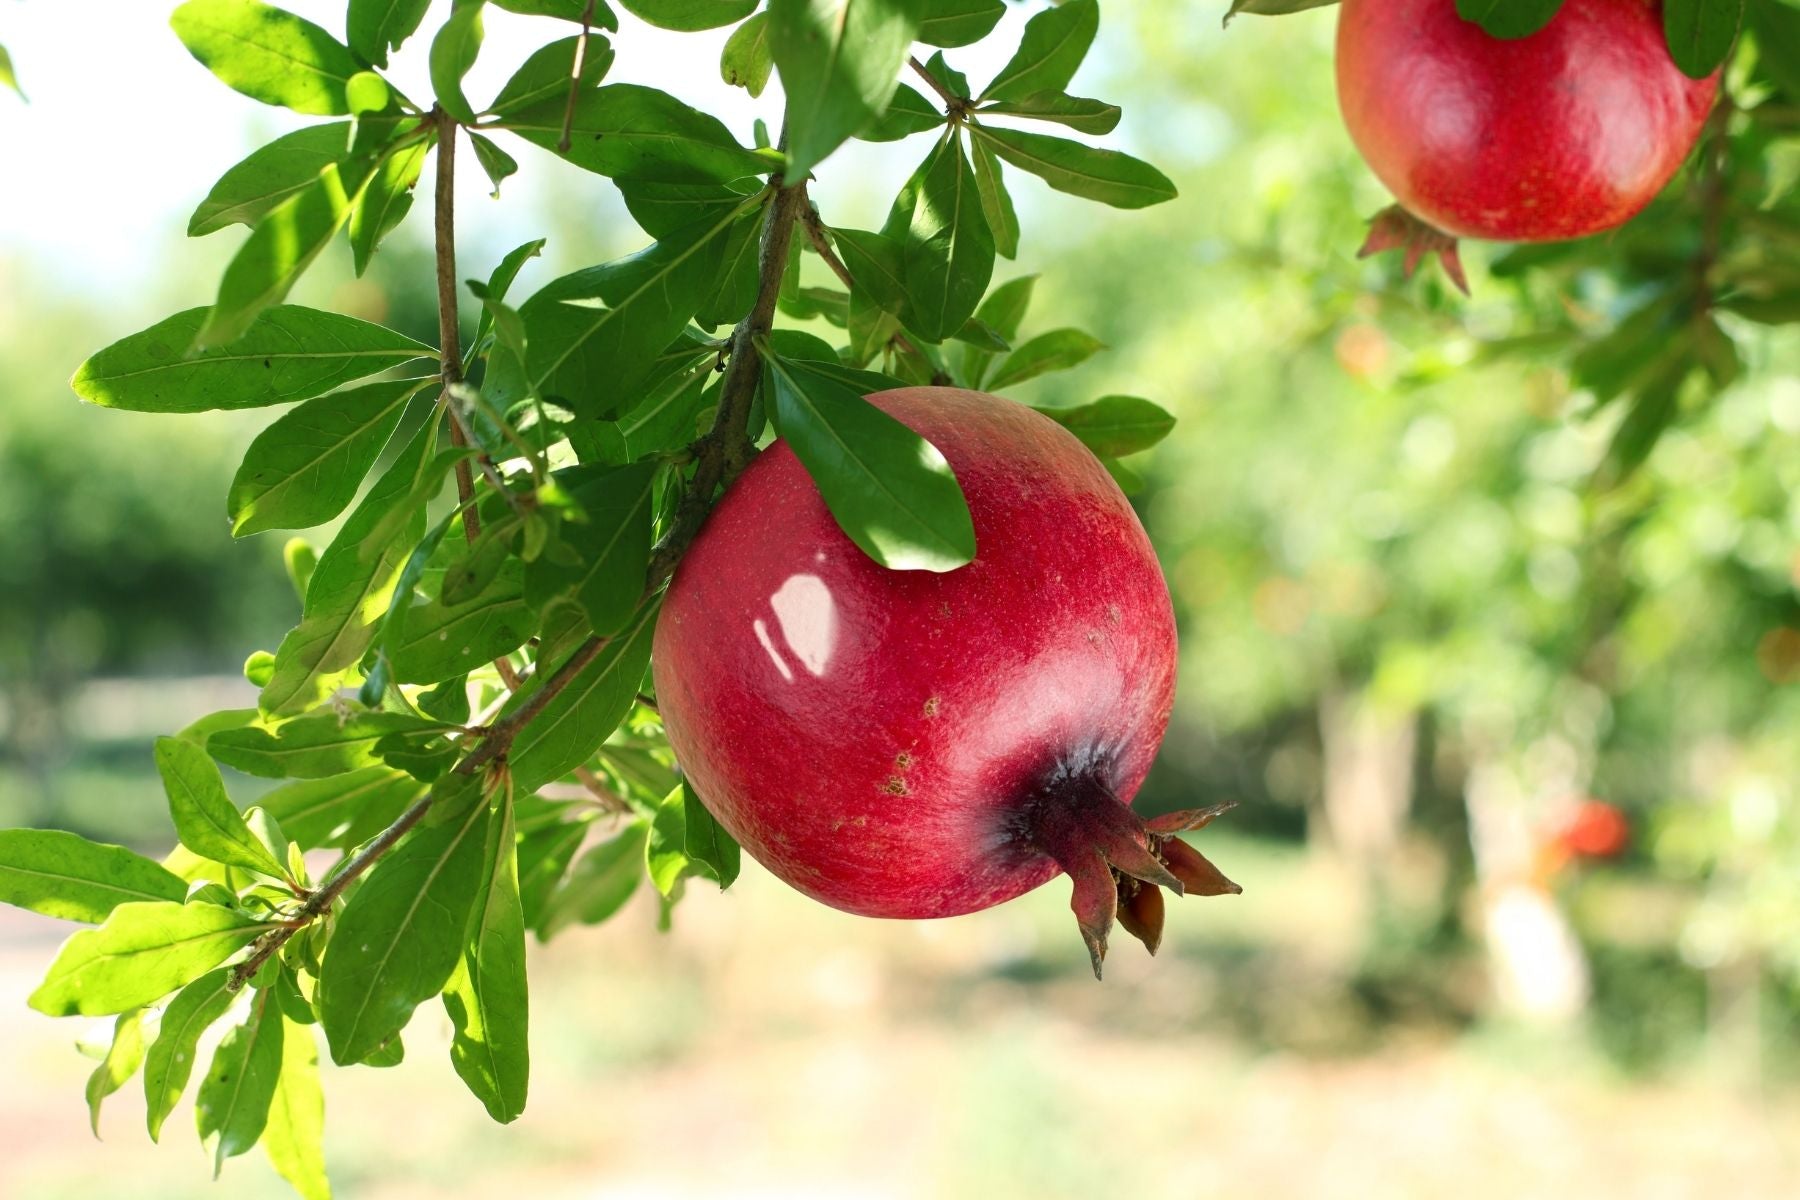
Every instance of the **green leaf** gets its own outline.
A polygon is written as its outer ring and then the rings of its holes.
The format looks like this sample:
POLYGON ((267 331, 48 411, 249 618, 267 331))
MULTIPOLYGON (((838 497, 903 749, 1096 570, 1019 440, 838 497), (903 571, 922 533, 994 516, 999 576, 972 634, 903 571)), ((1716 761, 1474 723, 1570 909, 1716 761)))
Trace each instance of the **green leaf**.
POLYGON ((1005 11, 1003 0, 919 0, 920 23, 917 40, 928 45, 951 48, 972 44, 987 36, 999 22, 1005 11))
MULTIPOLYGON (((498 7, 514 13, 549 16, 579 22, 588 14, 590 0, 490 0, 498 7)), ((610 31, 617 31, 618 24, 617 18, 604 0, 599 0, 590 8, 595 25, 610 31)))
POLYGON ((738 26, 721 51, 720 74, 726 85, 744 87, 752 98, 760 97, 772 73, 774 64, 769 38, 766 13, 758 12, 738 26))
POLYGON ((771 362, 774 385, 774 418, 777 429, 806 467, 839 525, 877 563, 896 570, 950 571, 972 561, 977 546, 966 501, 944 456, 926 440, 868 402, 847 384, 805 368, 804 364, 776 359, 771 362))
POLYGON ((785 178, 798 183, 843 142, 883 113, 892 97, 919 23, 912 0, 770 0, 768 12, 770 47, 787 96, 785 130, 788 158, 785 178))
POLYGON ((1141 208, 1176 198, 1176 186, 1154 166, 1119 152, 1091 147, 1074 141, 1009 129, 970 125, 971 135, 988 144, 1004 161, 1039 176, 1054 189, 1121 208, 1141 208))
POLYGON ((740 21, 756 9, 760 0, 619 0, 623 8, 651 24, 666 29, 685 32, 698 31, 721 27, 740 21))
MULTIPOLYGON (((658 90, 633 84, 611 84, 587 91, 578 98, 571 125, 571 145, 565 157, 577 167, 619 179, 639 179, 672 182, 724 182, 747 175, 767 173, 773 162, 740 146, 721 122, 658 90)), ((554 151, 562 135, 566 101, 552 98, 506 117, 500 124, 537 145, 554 151)))
POLYGON ((65 942, 42 985, 29 997, 30 1006, 51 1016, 110 1015, 153 1002, 216 966, 271 926, 233 909, 201 901, 190 904, 162 901, 119 904, 99 928, 81 931, 65 942))
POLYGON ((1747 9, 1746 22, 1755 35, 1758 63, 1790 100, 1800 100, 1800 10, 1780 0, 1752 0, 1747 9))
POLYGON ((995 240, 984 217, 975 172, 954 133, 941 141, 901 192, 884 233, 901 244, 901 277, 906 303, 900 314, 906 326, 929 342, 939 342, 952 335, 972 315, 991 277, 996 249, 995 240))
POLYGON ((488 823, 480 892, 474 904, 467 945, 442 995, 454 1029, 451 1051, 452 1066, 496 1122, 509 1123, 523 1113, 526 1104, 529 1072, 528 1013, 524 915, 520 895, 513 804, 506 798, 488 823))
POLYGON ((348 233, 353 253, 355 275, 362 276, 381 241, 403 220, 413 203, 413 193, 427 156, 435 144, 435 134, 399 150, 387 157, 375 171, 354 203, 348 219, 348 233))
POLYGON ((591 431, 594 437, 593 460, 622 465, 652 453, 685 445, 695 439, 697 419, 704 406, 704 390, 713 376, 710 356, 688 363, 650 388, 643 401, 615 422, 601 422, 591 431))
POLYGON ((1009 193, 1005 186, 1002 168, 987 145, 976 139, 971 146, 975 184, 984 219, 992 237, 998 254, 1009 259, 1016 257, 1020 235, 1020 224, 1009 193))
POLYGON ((265 310, 233 346, 187 353, 209 310, 188 309, 97 352, 76 371, 70 385, 82 399, 106 407, 138 411, 183 413, 268 406, 317 396, 349 381, 371 375, 417 358, 436 357, 433 348, 381 326, 338 314, 297 306, 280 306, 265 310))
POLYGON ((684 853, 693 862, 702 866, 719 883, 721 890, 729 888, 739 875, 741 868, 741 847, 709 811, 688 781, 684 779, 680 794, 684 817, 684 853))
POLYGON ((269 529, 317 527, 340 513, 353 497, 394 431, 409 400, 434 380, 405 379, 382 381, 325 395, 298 405, 263 431, 250 445, 227 494, 233 536, 245 536, 269 529))
POLYGON ((311 1029, 284 1016, 279 1074, 269 1106, 261 1143, 271 1164, 303 1200, 330 1200, 331 1194, 323 1152, 324 1098, 320 1081, 317 1046, 311 1029))
POLYGON ((183 987, 165 1009, 155 1039, 147 1052, 144 1069, 148 1129, 152 1141, 159 1141, 162 1125, 180 1098, 193 1071, 199 1039, 205 1030, 224 1016, 239 996, 229 986, 232 970, 223 967, 202 976, 183 987))
POLYGON ((1456 0, 1457 13, 1464 19, 1480 25, 1485 32, 1494 37, 1508 40, 1526 37, 1544 28, 1562 6, 1563 0, 1456 0))
POLYGON ((238 223, 253 226, 264 214, 298 192, 313 184, 326 167, 341 163, 347 157, 351 126, 346 121, 310 126, 278 138, 250 154, 221 177, 191 217, 187 230, 189 237, 201 236, 238 223))
POLYGON ((1014 349, 999 365, 994 374, 983 386, 997 390, 1047 373, 1071 369, 1105 348, 1104 344, 1085 332, 1069 327, 1036 336, 1014 349))
POLYGON ((1161 441, 1175 426, 1175 418, 1153 402, 1132 396, 1108 395, 1088 404, 1064 408, 1040 408, 1036 409, 1070 430, 1098 456, 1115 458, 1143 451, 1161 441))
POLYGON ((880 308, 897 313, 905 304, 905 292, 902 280, 902 245, 900 241, 875 232, 834 227, 832 234, 842 257, 858 289, 865 292, 880 308))
POLYGON ((492 581, 467 598, 453 604, 442 597, 410 606, 397 630, 392 629, 385 635, 395 683, 434 683, 466 672, 518 649, 536 629, 537 616, 525 599, 525 566, 516 559, 507 559, 492 581))
POLYGON ((301 713, 325 697, 351 672, 370 643, 390 601, 400 569, 424 529, 424 512, 408 502, 423 487, 428 487, 440 460, 431 456, 436 425, 428 421, 348 517, 321 558, 308 583, 303 618, 278 646, 274 676, 258 698, 262 711, 274 716, 301 713), (393 515, 400 514, 401 522, 394 527, 393 515))
POLYGON ((1018 50, 983 92, 981 101, 1017 100, 1040 92, 1065 90, 1087 53, 1099 28, 1099 6, 1097 0, 1070 0, 1066 3, 1041 11, 1028 23, 1018 50))
POLYGON ((367 712, 344 717, 330 711, 286 720, 272 729, 256 727, 222 731, 209 738, 207 750, 218 761, 250 775, 268 778, 315 779, 372 766, 380 761, 374 743, 393 733, 441 731, 443 725, 405 713, 367 712))
POLYGON ((902 84, 898 88, 884 113, 868 125, 858 130, 856 136, 860 139, 873 142, 888 142, 900 140, 911 135, 940 127, 946 123, 946 116, 928 99, 912 87, 902 84))
POLYGON ((1049 91, 1026 96, 1013 101, 986 105, 979 110, 982 114, 1003 115, 1055 122, 1085 133, 1103 135, 1114 131, 1121 117, 1119 106, 1092 99, 1071 96, 1057 91, 1049 91))
POLYGON ((335 1061, 342 1066, 361 1061, 401 1031, 418 1005, 443 990, 462 955, 470 915, 477 897, 488 814, 488 806, 477 802, 458 820, 415 831, 373 868, 341 912, 319 978, 316 1007, 335 1061))
POLYGON ((281 300, 348 219, 363 180, 344 177, 336 164, 326 166, 315 180, 263 214, 224 272, 215 303, 194 340, 196 350, 225 346, 246 334, 258 314, 281 300))
MULTIPOLYGON (((516 794, 525 795, 583 765, 630 711, 647 668, 658 604, 646 603, 625 629, 607 641, 597 655, 521 731, 512 746, 509 758, 516 794)), ((501 711, 501 720, 530 700, 545 679, 557 673, 539 666, 539 674, 519 690, 501 711)))
POLYGON ((252 832, 228 796, 221 776, 204 749, 189 740, 165 737, 157 740, 154 756, 166 792, 177 837, 183 845, 201 857, 277 879, 284 877, 284 868, 252 832))
POLYGON ((466 124, 474 122, 475 114, 462 89, 462 81, 476 61, 483 39, 482 0, 455 0, 451 13, 433 40, 429 55, 430 79, 439 104, 453 117, 466 124))
POLYGON ((585 838, 589 826, 582 823, 563 823, 528 834, 519 841, 518 853, 519 888, 525 924, 543 937, 542 925, 550 898, 567 873, 571 860, 585 838))
POLYGON ((1743 20, 1745 0, 1665 0, 1662 11, 1665 35, 1671 55, 1680 71, 1695 79, 1705 78, 1719 68, 1729 53, 1743 20))
POLYGON ((106 1098, 120 1090, 137 1071, 144 1058, 143 1021, 146 1010, 138 1008, 122 1013, 117 1019, 109 1050, 99 1066, 91 1074, 86 1084, 85 1095, 90 1114, 90 1127, 96 1139, 100 1136, 99 1123, 102 1104, 106 1098))
POLYGON ((1145 485, 1143 478, 1129 466, 1116 459, 1105 458, 1100 460, 1102 465, 1125 495, 1132 496, 1142 492, 1145 485))
POLYGON ((344 115, 351 111, 346 94, 348 81, 363 69, 349 50, 320 27, 289 12, 251 0, 189 0, 174 11, 170 24, 190 53, 230 87, 261 102, 312 115, 344 115))
POLYGON ((366 61, 382 67, 387 65, 389 51, 398 49, 419 27, 429 6, 430 0, 349 0, 347 18, 349 48, 366 61))
POLYGON ((280 822, 285 833, 297 844, 313 849, 331 846, 346 847, 357 845, 390 823, 423 793, 420 785, 408 775, 383 765, 345 774, 291 783, 264 794, 257 802, 280 822))
POLYGON ((565 524, 565 543, 574 560, 565 564, 541 557, 526 567, 526 591, 540 609, 554 594, 571 589, 587 615, 593 634, 610 637, 631 619, 643 591, 652 537, 656 468, 649 463, 610 469, 586 467, 573 469, 557 476, 587 518, 586 524, 565 524))
MULTIPOLYGON (((576 55, 583 39, 578 35, 558 40, 538 49, 515 71, 490 105, 490 111, 503 119, 541 104, 565 102, 573 80, 576 55)), ((615 56, 609 40, 602 35, 590 33, 588 39, 577 90, 586 91, 596 86, 609 70, 615 56)))
POLYGON ((940 50, 932 54, 924 64, 925 74, 953 95, 966 100, 970 98, 971 88, 965 74, 952 68, 940 50))
POLYGON ((13 62, 10 55, 4 46, 0 46, 0 85, 12 90, 22 101, 27 99, 18 81, 13 62))
POLYGON ((726 234, 735 219, 729 212, 678 230, 628 258, 590 268, 556 279, 518 309, 527 332, 529 384, 497 378, 489 389, 500 402, 509 402, 534 391, 581 416, 612 417, 693 315, 715 283, 726 234))
POLYGON ((650 823, 640 818, 626 825, 614 838, 593 847, 577 861, 563 884, 547 902, 542 920, 536 928, 541 940, 548 940, 566 928, 578 924, 595 925, 609 919, 628 901, 644 876, 645 851, 650 823))
POLYGON ((1231 6, 1222 23, 1228 25, 1233 17, 1241 13, 1270 16, 1286 15, 1334 4, 1340 0, 1232 0, 1231 6))
POLYGON ((217 1047, 210 1068, 200 1084, 196 1102, 196 1123, 203 1143, 212 1142, 215 1180, 227 1158, 242 1155, 254 1146, 265 1130, 283 1064, 284 1019, 273 999, 273 989, 260 989, 254 994, 246 1020, 228 1031, 217 1047))
POLYGON ((101 923, 121 903, 148 901, 180 902, 186 896, 187 883, 158 864, 119 846, 93 842, 67 831, 31 829, 0 829, 0 902, 50 917, 90 923, 101 923))
POLYGON ((645 871, 661 896, 668 899, 693 865, 686 852, 685 812, 682 788, 676 787, 658 804, 653 817, 645 850, 645 871))

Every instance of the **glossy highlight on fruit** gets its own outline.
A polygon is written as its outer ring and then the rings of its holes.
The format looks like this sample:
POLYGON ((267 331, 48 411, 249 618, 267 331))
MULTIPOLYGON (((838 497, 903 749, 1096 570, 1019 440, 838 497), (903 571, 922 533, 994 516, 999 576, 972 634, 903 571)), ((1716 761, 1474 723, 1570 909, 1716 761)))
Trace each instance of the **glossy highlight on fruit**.
POLYGON ((874 394, 870 401, 932 442, 951 464, 970 506, 978 546, 975 561, 948 573, 884 570, 840 531, 800 462, 782 441, 762 452, 721 500, 671 582, 652 653, 658 703, 679 762, 712 812, 755 858, 797 889, 836 908, 870 916, 925 919, 974 912, 1011 899, 1065 872, 1074 877, 1074 908, 1098 972, 1114 915, 1154 951, 1163 924, 1159 886, 1211 895, 1239 890, 1175 834, 1207 823, 1220 809, 1171 814, 1145 823, 1129 806, 1161 742, 1173 700, 1177 640, 1171 601, 1146 533, 1107 471, 1073 435, 1040 413, 1003 399, 953 388, 909 388, 874 394))
POLYGON ((1568 0, 1544 29, 1523 38, 1502 41, 1457 14, 1455 0, 1344 0, 1339 20, 1336 55, 1338 97, 1344 120, 1362 156, 1407 212, 1445 234, 1504 241, 1544 241, 1581 237, 1616 227, 1640 211, 1673 176, 1698 140, 1717 92, 1718 75, 1695 81, 1678 70, 1667 49, 1660 5, 1652 0, 1568 0))

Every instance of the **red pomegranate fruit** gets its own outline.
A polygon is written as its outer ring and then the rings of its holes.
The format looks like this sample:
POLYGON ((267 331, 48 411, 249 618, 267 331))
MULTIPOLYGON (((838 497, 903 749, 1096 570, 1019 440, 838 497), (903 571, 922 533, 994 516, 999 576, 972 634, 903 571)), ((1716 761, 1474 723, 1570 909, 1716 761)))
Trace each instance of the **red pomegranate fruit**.
POLYGON ((850 913, 893 918, 937 918, 982 910, 1020 895, 1066 871, 1073 879, 1073 908, 1098 976, 1114 917, 1154 952, 1163 925, 1161 887, 1211 896, 1240 890, 1175 834, 1207 824, 1224 806, 1142 820, 1129 805, 1150 766, 1170 718, 1177 640, 1169 596, 1150 543, 1129 504, 1103 467, 1071 433, 1032 409, 990 395, 950 388, 909 388, 873 394, 869 400, 937 446, 953 469, 971 509, 978 557, 950 573, 884 570, 842 533, 794 452, 779 440, 758 456, 722 499, 674 575, 655 634, 653 661, 659 707, 680 764, 718 820, 768 869, 807 895, 850 913))
MULTIPOLYGON (((1499 39, 1458 15, 1455 0, 1345 0, 1336 33, 1337 90, 1343 118, 1360 153, 1406 211, 1442 235, 1509 241, 1547 241, 1580 237, 1614 228, 1639 212, 1676 172, 1699 138, 1717 92, 1718 73, 1696 81, 1678 70, 1668 51, 1657 0, 1567 0, 1544 28, 1520 39, 1499 39)), ((1454 246, 1392 217, 1378 221, 1366 252, 1404 245, 1414 263, 1420 253, 1454 246)))

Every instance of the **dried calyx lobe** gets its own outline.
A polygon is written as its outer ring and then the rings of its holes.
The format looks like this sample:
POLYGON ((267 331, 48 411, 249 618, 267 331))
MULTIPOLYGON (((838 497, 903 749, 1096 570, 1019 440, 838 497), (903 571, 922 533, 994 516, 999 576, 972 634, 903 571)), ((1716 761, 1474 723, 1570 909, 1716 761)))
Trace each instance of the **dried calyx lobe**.
POLYGON ((1160 943, 1165 913, 1161 889, 1204 896, 1241 893, 1241 889, 1177 835, 1199 829, 1233 806, 1229 803, 1169 813, 1145 821, 1113 792, 1105 761, 1091 761, 1078 766, 1062 765, 1049 772, 1017 811, 1017 838, 1052 858, 1073 879, 1072 909, 1089 950, 1096 978, 1101 976, 1108 938, 1115 919, 1154 955, 1160 943))

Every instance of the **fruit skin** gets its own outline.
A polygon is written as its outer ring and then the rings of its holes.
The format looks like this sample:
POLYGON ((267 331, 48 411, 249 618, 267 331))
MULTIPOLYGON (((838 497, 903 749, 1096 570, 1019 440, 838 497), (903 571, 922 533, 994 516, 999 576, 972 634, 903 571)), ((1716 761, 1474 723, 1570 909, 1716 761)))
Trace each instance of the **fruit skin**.
POLYGON ((1674 66, 1663 35, 1661 5, 1647 0, 1568 0, 1544 29, 1519 40, 1499 40, 1457 14, 1454 0, 1344 0, 1337 33, 1337 82, 1340 110, 1362 156, 1404 208, 1445 233, 1510 242, 1576 238, 1616 227, 1640 211, 1672 177, 1699 138, 1717 92, 1718 74, 1694 81, 1674 66))
POLYGON ((870 401, 931 441, 949 461, 971 507, 977 559, 949 573, 886 570, 867 558, 838 528, 808 475, 784 442, 769 446, 727 492, 681 563, 664 604, 652 651, 658 703, 679 762, 712 812, 754 857, 801 892, 850 913, 897 918, 943 917, 985 909, 1040 886, 1064 869, 1034 836, 1033 800, 1072 780, 1103 809, 1124 810, 1148 770, 1170 717, 1177 639, 1170 599, 1150 543, 1128 502, 1094 456, 1056 422, 1013 402, 953 388, 907 388, 871 395, 870 401))

